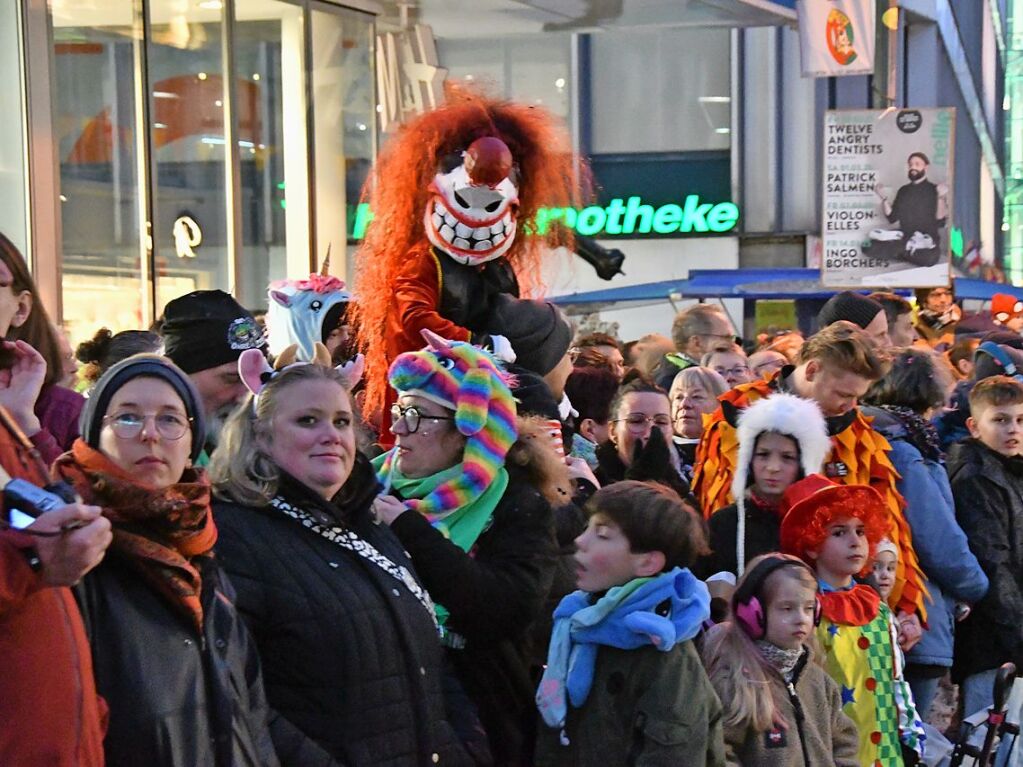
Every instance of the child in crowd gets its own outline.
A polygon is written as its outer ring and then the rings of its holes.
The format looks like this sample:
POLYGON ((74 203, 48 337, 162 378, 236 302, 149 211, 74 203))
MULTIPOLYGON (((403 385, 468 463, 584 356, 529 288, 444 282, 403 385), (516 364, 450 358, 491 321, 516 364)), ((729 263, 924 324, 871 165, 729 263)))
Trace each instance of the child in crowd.
POLYGON ((889 540, 885 537, 877 545, 872 563, 872 569, 875 585, 883 601, 887 602, 895 584, 895 577, 898 561, 898 548, 889 540))
POLYGON ((564 598, 555 613, 547 667, 536 695, 543 722, 537 745, 536 765, 657 764, 724 765, 720 702, 708 679, 692 641, 709 615, 708 589, 686 569, 704 546, 701 520, 686 509, 676 493, 663 486, 628 480, 598 490, 587 503, 588 527, 576 541, 577 582, 580 589, 564 598))
POLYGON ((843 711, 840 692, 835 682, 813 660, 813 632, 821 614, 814 571, 800 559, 775 552, 753 559, 739 582, 732 603, 732 621, 713 627, 703 640, 702 653, 712 683, 724 705, 724 730, 726 758, 729 765, 756 765, 760 767, 781 767, 811 765, 858 766, 858 739, 855 725, 843 711))
POLYGON ((737 432, 739 448, 732 488, 736 503, 713 511, 708 521, 710 554, 698 560, 694 570, 698 577, 707 578, 722 572, 740 575, 749 561, 760 555, 779 550, 779 506, 783 493, 795 481, 807 475, 819 472, 832 447, 824 418, 815 402, 788 393, 775 393, 752 404, 739 414, 737 432))
POLYGON ((958 521, 966 535, 968 544, 991 583, 986 595, 973 605, 972 612, 956 627, 953 681, 959 682, 966 715, 988 708, 992 703, 994 677, 998 667, 1007 661, 1020 662, 1023 646, 1023 457, 1023 382, 1004 376, 993 376, 978 382, 969 393, 970 414, 966 422, 972 436, 950 449, 947 465, 958 521))
POLYGON ((870 554, 891 526, 890 514, 880 494, 869 486, 837 484, 820 475, 812 475, 792 485, 784 494, 781 528, 781 549, 802 559, 815 569, 821 592, 822 618, 815 634, 822 649, 826 671, 839 685, 843 709, 855 721, 859 735, 859 764, 886 767, 916 763, 922 753, 923 731, 903 677, 892 632, 889 608, 874 589, 853 579, 869 571, 870 554))

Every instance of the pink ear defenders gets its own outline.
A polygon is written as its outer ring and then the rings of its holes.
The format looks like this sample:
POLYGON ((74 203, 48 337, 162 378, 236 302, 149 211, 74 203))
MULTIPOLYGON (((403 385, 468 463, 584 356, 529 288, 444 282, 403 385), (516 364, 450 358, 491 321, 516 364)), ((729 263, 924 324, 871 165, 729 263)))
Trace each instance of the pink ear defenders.
MULTIPOLYGON (((795 557, 783 554, 773 554, 762 560, 749 572, 733 596, 732 603, 732 610, 735 620, 752 639, 757 640, 765 637, 767 626, 766 611, 759 597, 763 584, 771 574, 785 567, 802 567, 809 571, 816 581, 816 575, 806 563, 795 557)), ((814 626, 819 625, 821 618, 821 601, 815 594, 814 626)))

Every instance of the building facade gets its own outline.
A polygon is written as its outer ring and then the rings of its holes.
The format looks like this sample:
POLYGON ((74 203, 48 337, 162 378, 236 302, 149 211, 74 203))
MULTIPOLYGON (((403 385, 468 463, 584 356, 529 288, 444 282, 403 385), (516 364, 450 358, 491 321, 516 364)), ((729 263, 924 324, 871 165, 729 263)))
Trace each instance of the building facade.
MULTIPOLYGON (((881 32, 874 75, 823 79, 801 77, 795 0, 693 0, 689 2, 584 4, 507 0, 473 3, 444 0, 96 0, 85 9, 71 0, 22 0, 0 11, 5 68, 19 73, 0 87, 5 114, 22 118, 0 122, 0 175, 8 204, 0 207, 0 225, 29 255, 47 301, 59 302, 72 333, 145 325, 172 296, 200 287, 231 290, 253 309, 264 305, 267 282, 316 269, 330 247, 332 272, 350 279, 351 257, 369 213, 358 206, 358 192, 392 119, 393 101, 423 109, 445 80, 476 83, 491 93, 544 106, 566 119, 575 149, 589 160, 597 187, 591 206, 553 213, 584 235, 625 253, 624 273, 608 284, 578 258, 553 258, 547 281, 552 295, 685 277, 691 269, 807 265, 821 224, 821 138, 825 110, 886 107, 890 52, 895 59, 894 104, 900 107, 954 106, 956 110, 953 238, 959 269, 1006 265, 1011 277, 1023 280, 1023 264, 1005 251, 1004 86, 1008 50, 1006 0, 903 0, 897 33, 881 32), (397 84, 399 69, 426 88, 397 84)), ((584 320, 617 326, 622 337, 667 330, 679 302, 637 310, 606 306, 584 320)), ((729 304, 738 325, 742 307, 729 304)))

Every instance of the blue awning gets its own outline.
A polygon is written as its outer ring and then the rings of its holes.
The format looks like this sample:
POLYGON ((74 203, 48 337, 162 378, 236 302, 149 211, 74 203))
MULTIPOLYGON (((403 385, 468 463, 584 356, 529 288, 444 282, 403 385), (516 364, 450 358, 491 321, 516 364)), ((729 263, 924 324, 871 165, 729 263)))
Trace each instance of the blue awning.
MULTIPOLYGON (((671 280, 570 294, 550 298, 553 302, 562 305, 629 302, 634 303, 653 303, 672 300, 715 298, 770 299, 815 298, 827 298, 839 291, 823 286, 819 279, 820 273, 817 269, 789 268, 785 269, 751 269, 691 270, 688 279, 671 280)), ((1023 301, 1023 288, 970 278, 954 277, 953 281, 956 297, 960 299, 989 300, 996 293, 1008 293, 1023 301)), ((907 290, 896 290, 903 295, 907 290)))

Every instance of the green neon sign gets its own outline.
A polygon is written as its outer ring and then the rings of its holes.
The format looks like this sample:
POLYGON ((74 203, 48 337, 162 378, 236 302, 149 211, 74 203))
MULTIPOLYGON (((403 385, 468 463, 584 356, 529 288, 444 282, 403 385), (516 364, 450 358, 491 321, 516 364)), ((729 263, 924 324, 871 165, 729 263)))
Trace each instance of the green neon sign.
MULTIPOLYGON (((640 196, 611 199, 606 207, 594 205, 582 209, 568 208, 542 208, 537 211, 535 226, 539 234, 544 234, 553 223, 558 222, 573 229, 582 236, 610 237, 636 235, 661 235, 703 233, 723 233, 735 229, 739 218, 739 207, 731 202, 702 202, 697 194, 690 194, 680 204, 668 204, 657 207, 643 203, 640 196)), ((359 203, 351 227, 351 238, 357 240, 362 239, 373 216, 367 203, 359 203)))

